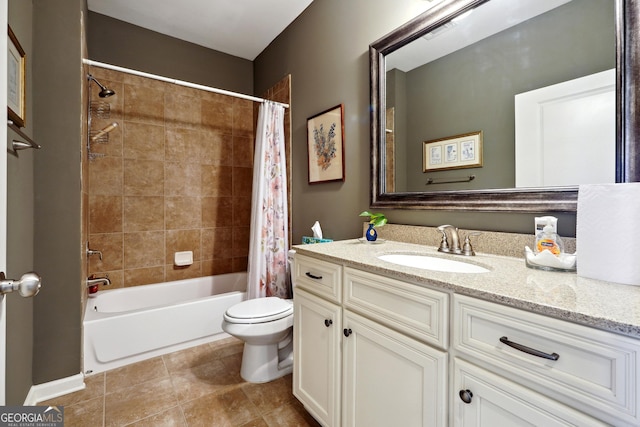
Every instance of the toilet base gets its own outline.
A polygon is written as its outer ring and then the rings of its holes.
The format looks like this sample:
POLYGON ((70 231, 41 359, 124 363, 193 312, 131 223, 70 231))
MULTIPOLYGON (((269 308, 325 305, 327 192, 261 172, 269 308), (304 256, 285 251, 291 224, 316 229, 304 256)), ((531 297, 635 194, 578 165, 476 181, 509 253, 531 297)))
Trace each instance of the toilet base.
POLYGON ((240 373, 241 377, 246 381, 252 383, 266 383, 291 373, 293 368, 292 357, 292 344, 282 349, 278 349, 278 343, 269 345, 255 345, 245 342, 244 346, 242 362, 240 373))

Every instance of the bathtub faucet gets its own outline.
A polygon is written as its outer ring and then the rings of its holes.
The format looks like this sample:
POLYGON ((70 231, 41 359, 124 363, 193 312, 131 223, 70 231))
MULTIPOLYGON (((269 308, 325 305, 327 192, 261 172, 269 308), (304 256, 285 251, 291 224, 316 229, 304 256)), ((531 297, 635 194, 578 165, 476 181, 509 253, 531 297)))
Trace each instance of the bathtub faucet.
POLYGON ((101 283, 104 287, 112 284, 107 274, 103 277, 95 277, 95 275, 91 275, 87 280, 86 285, 89 290, 89 294, 93 294, 98 292, 99 286, 101 283))

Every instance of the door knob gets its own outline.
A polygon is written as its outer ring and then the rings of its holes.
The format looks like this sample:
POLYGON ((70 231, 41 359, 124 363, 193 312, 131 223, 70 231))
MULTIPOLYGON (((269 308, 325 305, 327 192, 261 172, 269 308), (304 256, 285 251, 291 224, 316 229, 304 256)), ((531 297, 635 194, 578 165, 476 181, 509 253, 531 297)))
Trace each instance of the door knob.
POLYGON ((325 326, 327 327, 331 326, 333 322, 332 321, 331 319, 325 319, 324 322, 325 326))
POLYGON ((33 272, 25 273, 19 280, 7 279, 4 272, 0 272, 0 294, 3 295, 17 290, 22 297, 32 297, 38 294, 41 286, 41 278, 37 273, 33 272))
POLYGON ((459 396, 462 401, 467 404, 470 404, 472 400, 473 394, 470 390, 466 389, 468 390, 460 390, 459 392, 459 396))

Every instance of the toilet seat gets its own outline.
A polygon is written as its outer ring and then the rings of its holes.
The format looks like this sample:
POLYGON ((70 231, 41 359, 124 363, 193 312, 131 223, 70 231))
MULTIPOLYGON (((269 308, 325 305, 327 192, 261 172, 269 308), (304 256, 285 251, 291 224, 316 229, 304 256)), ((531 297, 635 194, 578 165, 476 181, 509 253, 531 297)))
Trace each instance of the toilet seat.
POLYGON ((229 308, 224 314, 224 318, 227 322, 240 324, 263 323, 269 322, 281 319, 293 314, 293 305, 292 300, 286 300, 276 297, 267 297, 263 298, 258 298, 241 302, 229 308))

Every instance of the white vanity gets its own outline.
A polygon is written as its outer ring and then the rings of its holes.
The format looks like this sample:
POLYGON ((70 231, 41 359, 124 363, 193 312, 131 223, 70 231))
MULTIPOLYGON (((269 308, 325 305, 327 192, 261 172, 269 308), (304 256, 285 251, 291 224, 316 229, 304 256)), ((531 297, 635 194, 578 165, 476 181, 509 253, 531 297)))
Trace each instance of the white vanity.
POLYGON ((640 288, 586 279, 570 274, 527 269, 522 259, 492 255, 469 257, 441 255, 432 247, 389 241, 382 244, 364 244, 355 239, 338 242, 298 246, 293 273, 298 284, 294 292, 294 356, 293 393, 316 419, 325 426, 516 426, 597 425, 640 426, 640 288), (476 264, 490 271, 483 273, 450 273, 397 265, 377 258, 386 254, 406 254, 425 255, 476 264))

